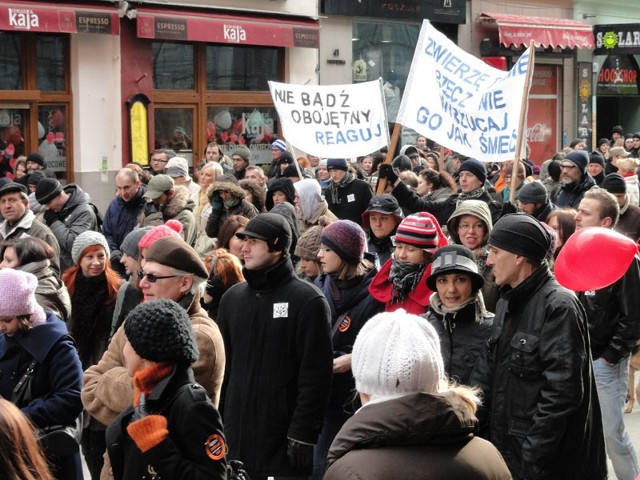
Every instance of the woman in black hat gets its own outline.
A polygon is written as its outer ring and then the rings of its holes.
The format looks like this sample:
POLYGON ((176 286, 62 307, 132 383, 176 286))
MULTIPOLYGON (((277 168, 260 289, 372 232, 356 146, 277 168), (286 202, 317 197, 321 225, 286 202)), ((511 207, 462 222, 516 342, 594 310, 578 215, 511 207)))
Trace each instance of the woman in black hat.
POLYGON ((486 310, 481 291, 484 281, 483 276, 479 274, 475 256, 471 250, 461 245, 448 245, 437 250, 431 263, 431 274, 426 281, 429 288, 435 292, 431 295, 429 309, 425 316, 438 332, 444 362, 445 372, 448 378, 462 384, 468 384, 472 371, 483 348, 491 333, 494 315, 486 310))
POLYGON ((125 366, 134 383, 133 406, 119 415, 107 429, 107 449, 115 479, 160 478, 227 479, 226 444, 220 416, 203 387, 196 383, 190 366, 199 356, 189 316, 177 303, 169 300, 155 300, 138 305, 125 319, 124 329, 127 340, 123 352, 125 366))

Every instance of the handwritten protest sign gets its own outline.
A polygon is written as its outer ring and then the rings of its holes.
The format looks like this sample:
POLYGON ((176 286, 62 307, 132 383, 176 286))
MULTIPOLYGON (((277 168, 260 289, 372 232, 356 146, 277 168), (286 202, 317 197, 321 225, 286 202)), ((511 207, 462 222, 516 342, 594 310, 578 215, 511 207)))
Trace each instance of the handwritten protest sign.
POLYGON ((424 21, 414 56, 399 112, 397 122, 412 129, 450 149, 486 162, 497 162, 515 159, 519 129, 519 122, 526 81, 530 49, 526 50, 510 71, 506 72, 491 67, 479 59, 463 51, 444 35, 436 30, 428 21, 424 21))
POLYGON ((377 81, 365 82, 351 85, 313 86, 269 82, 272 97, 279 116, 285 138, 288 142, 306 153, 326 158, 350 158, 371 153, 388 144, 389 138, 385 105, 383 99, 381 78, 377 81))

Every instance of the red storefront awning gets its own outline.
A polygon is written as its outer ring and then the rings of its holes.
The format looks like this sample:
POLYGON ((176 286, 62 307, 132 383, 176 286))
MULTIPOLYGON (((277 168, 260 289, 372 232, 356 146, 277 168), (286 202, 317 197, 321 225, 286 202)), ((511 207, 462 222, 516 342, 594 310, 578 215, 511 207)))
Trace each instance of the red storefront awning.
POLYGON ((166 10, 152 10, 144 8, 137 8, 137 37, 142 38, 191 41, 283 47, 302 47, 319 48, 319 28, 317 22, 308 21, 283 20, 266 18, 231 16, 209 13, 201 13, 166 10))
POLYGON ((73 4, 57 3, 44 4, 39 3, 14 1, 0 2, 0 30, 19 32, 83 33, 94 33, 118 35, 120 32, 120 28, 118 12, 116 6, 108 6, 102 7, 73 4))
POLYGON ((481 13, 479 17, 480 21, 496 23, 498 27, 500 43, 508 47, 521 45, 529 46, 530 40, 534 40, 536 47, 584 48, 594 49, 595 45, 592 26, 575 20, 558 18, 489 13, 481 13))

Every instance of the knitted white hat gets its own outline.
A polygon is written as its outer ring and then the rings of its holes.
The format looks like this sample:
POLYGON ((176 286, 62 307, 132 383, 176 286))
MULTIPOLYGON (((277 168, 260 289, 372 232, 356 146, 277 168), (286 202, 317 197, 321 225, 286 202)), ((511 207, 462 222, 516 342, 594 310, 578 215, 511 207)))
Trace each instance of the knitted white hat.
POLYGON ((106 238, 99 232, 88 230, 77 236, 73 243, 71 254, 74 265, 79 264, 81 255, 86 248, 96 245, 104 248, 108 260, 110 256, 110 250, 106 238))
POLYGON ((0 303, 0 317, 7 318, 30 314, 31 316, 31 324, 35 326, 46 322, 46 315, 42 307, 36 302, 35 291, 38 285, 38 281, 35 275, 27 272, 7 268, 0 270, 0 289, 3 293, 0 303))
POLYGON ((352 369, 357 391, 371 395, 392 395, 421 392, 434 393, 439 392, 439 382, 444 379, 444 370, 438 334, 427 320, 399 309, 393 312, 380 313, 369 320, 360 331, 353 346, 352 369))

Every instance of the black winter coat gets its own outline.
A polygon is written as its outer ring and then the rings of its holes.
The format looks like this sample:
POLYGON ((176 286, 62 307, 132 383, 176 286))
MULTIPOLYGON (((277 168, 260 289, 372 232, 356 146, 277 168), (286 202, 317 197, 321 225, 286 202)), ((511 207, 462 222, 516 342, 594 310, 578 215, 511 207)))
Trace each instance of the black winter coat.
POLYGON ((480 364, 472 381, 483 388, 489 415, 489 439, 500 451, 515 479, 605 479, 607 475, 602 423, 589 350, 589 339, 585 313, 574 293, 560 286, 544 264, 515 288, 502 287, 495 318, 493 334, 480 360, 480 364))
MULTIPOLYGON (((353 345, 358 334, 366 322, 375 315, 384 311, 385 305, 369 295, 368 287, 377 272, 373 267, 365 276, 358 280, 349 282, 336 282, 332 276, 324 274, 317 277, 314 283, 321 289, 328 301, 331 313, 333 357, 337 358, 343 355, 352 353, 353 345), (339 303, 334 302, 331 295, 332 288, 336 288, 335 283, 340 292, 341 296, 339 303), (339 325, 335 324, 346 311, 347 314, 339 325)), ((330 410, 342 412, 349 401, 353 396, 355 389, 355 382, 351 371, 334 374, 329 405, 330 410)))
MULTIPOLYGON (((399 182, 393 190, 392 195, 396 198, 403 209, 411 213, 423 211, 430 213, 435 216, 441 226, 446 226, 449 219, 456 209, 458 200, 459 194, 454 194, 446 198, 434 200, 419 196, 413 191, 403 182, 399 182)), ((486 202, 488 204, 494 226, 501 214, 501 205, 493 199, 489 193, 484 191, 482 195, 476 199, 486 202)))
POLYGON ((226 355, 226 367, 220 404, 229 448, 229 458, 241 460, 249 472, 260 475, 287 476, 300 476, 311 473, 294 469, 289 463, 287 456, 287 437, 311 444, 315 444, 322 427, 323 418, 330 391, 333 364, 329 322, 329 307, 321 291, 313 285, 296 277, 290 259, 286 258, 268 268, 261 270, 243 270, 246 282, 234 285, 223 295, 216 319, 224 340, 226 355))
POLYGON ((362 226, 362 213, 367 209, 369 202, 373 195, 372 189, 369 183, 354 177, 349 178, 350 172, 345 179, 350 178, 337 185, 331 181, 323 193, 329 209, 339 219, 350 220, 362 226))
POLYGON ((494 315, 488 312, 478 323, 475 318, 475 303, 471 303, 454 314, 439 315, 431 306, 425 316, 426 318, 437 331, 440 339, 440 346, 444 362, 445 372, 448 378, 460 384, 469 385, 472 374, 477 365, 477 361, 491 335, 494 315))
POLYGON ((615 283, 605 288, 594 291, 580 292, 579 298, 586 311, 593 359, 597 359, 601 357, 614 364, 629 355, 640 335, 640 259, 636 256, 624 275, 615 283))
POLYGON ((585 193, 591 188, 597 184, 590 174, 586 173, 578 185, 562 185, 556 197, 553 201, 556 206, 560 208, 577 208, 585 193))
POLYGON ((198 480, 226 480, 225 442, 221 418, 208 396, 204 388, 195 382, 191 369, 179 369, 177 366, 173 373, 158 384, 146 400, 147 411, 151 414, 161 414, 168 419, 168 437, 143 454, 125 430, 131 421, 134 411, 132 406, 122 413, 109 425, 106 435, 108 455, 115 480, 134 480, 157 477, 147 475, 154 471, 158 478, 177 480, 183 479, 198 480))

